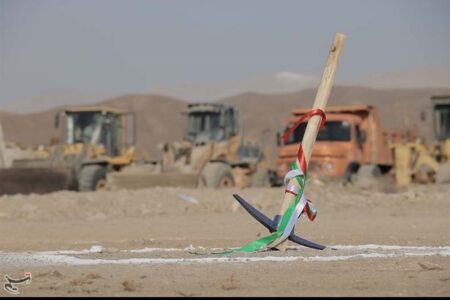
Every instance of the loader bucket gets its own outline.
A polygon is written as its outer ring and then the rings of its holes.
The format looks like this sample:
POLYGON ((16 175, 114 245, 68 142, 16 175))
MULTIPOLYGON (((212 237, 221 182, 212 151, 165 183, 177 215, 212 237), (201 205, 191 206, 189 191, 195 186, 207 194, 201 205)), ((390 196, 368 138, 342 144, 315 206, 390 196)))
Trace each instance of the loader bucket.
POLYGON ((76 178, 72 169, 60 167, 56 168, 36 168, 30 167, 28 168, 8 168, 0 169, 0 195, 23 194, 32 194, 30 193, 41 194, 48 193, 60 190, 65 190, 69 189, 72 190, 76 188, 76 178))

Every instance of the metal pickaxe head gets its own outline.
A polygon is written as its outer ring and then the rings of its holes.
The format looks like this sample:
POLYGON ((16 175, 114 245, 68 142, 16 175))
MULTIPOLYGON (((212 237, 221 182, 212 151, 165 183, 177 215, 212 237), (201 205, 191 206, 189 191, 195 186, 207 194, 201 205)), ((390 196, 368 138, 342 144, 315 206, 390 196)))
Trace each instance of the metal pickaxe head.
MULTIPOLYGON (((282 215, 276 215, 273 220, 269 218, 264 214, 247 202, 247 201, 237 194, 233 194, 233 197, 241 204, 244 209, 260 223, 270 231, 271 233, 276 231, 281 220, 282 215)), ((294 228, 288 238, 288 239, 293 242, 302 246, 315 249, 322 250, 326 248, 325 246, 312 242, 302 238, 294 233, 294 228)))

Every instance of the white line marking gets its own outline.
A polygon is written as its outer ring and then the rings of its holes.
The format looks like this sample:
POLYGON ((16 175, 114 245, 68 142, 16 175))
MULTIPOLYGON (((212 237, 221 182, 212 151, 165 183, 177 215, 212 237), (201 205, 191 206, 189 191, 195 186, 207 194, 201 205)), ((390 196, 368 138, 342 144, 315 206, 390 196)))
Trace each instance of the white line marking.
POLYGON ((412 253, 398 253, 384 254, 378 253, 335 256, 315 256, 311 257, 295 256, 277 256, 255 257, 217 257, 195 258, 140 258, 118 259, 103 259, 81 258, 65 255, 32 254, 27 257, 13 253, 9 258, 4 259, 0 257, 0 261, 9 262, 20 262, 27 265, 33 264, 44 265, 66 264, 71 265, 93 265, 108 264, 121 265, 144 264, 194 264, 217 263, 237 263, 260 262, 285 262, 300 261, 311 262, 316 261, 320 262, 339 261, 355 258, 389 258, 411 256, 450 256, 450 251, 433 251, 435 252, 412 253))
MULTIPOLYGON (((104 248, 96 246, 90 249, 78 250, 72 250, 25 252, 0 252, 0 265, 55 265, 59 264, 70 265, 94 265, 107 264, 122 265, 145 264, 197 264, 220 263, 240 263, 263 262, 291 262, 295 261, 314 262, 318 262, 341 261, 356 258, 363 258, 367 259, 421 256, 450 256, 450 246, 409 246, 387 245, 337 245, 329 247, 337 249, 338 254, 340 249, 343 255, 329 255, 336 253, 333 251, 313 252, 324 255, 306 256, 295 255, 301 253, 289 253, 288 251, 289 256, 240 256, 236 257, 232 256, 214 256, 191 258, 129 258, 111 259, 80 257, 70 256, 73 255, 93 254, 102 255, 99 251, 104 248)), ((189 247, 185 248, 149 248, 125 250, 120 251, 124 253, 174 252, 185 252, 197 249, 207 249, 202 247, 189 247)))

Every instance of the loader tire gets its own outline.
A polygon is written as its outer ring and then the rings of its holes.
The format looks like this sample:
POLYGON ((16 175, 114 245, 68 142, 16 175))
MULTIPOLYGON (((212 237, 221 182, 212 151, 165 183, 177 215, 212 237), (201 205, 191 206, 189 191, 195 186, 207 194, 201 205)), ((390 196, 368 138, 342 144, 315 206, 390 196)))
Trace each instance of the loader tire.
POLYGON ((438 184, 445 183, 450 183, 450 163, 447 163, 440 165, 438 170, 436 174, 436 183, 440 183, 438 184))
POLYGON ((91 191, 104 190, 106 185, 106 167, 99 165, 87 165, 83 166, 78 176, 78 190, 82 192, 87 191, 91 191))
POLYGON ((203 185, 207 187, 220 188, 226 188, 234 186, 234 181, 231 167, 227 164, 219 162, 214 162, 212 163, 208 163, 203 169, 200 176, 203 185))
POLYGON ((266 170, 257 170, 252 176, 252 181, 251 186, 254 187, 270 187, 271 185, 270 177, 268 171, 266 170))

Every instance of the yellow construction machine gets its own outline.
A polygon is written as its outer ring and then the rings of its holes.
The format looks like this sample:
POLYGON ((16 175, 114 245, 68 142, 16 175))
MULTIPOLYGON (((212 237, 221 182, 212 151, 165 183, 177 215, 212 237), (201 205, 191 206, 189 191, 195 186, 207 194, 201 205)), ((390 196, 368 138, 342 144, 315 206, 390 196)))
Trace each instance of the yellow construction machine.
MULTIPOLYGON (((433 118, 434 136, 434 141, 427 144, 423 142, 407 143, 403 143, 394 145, 395 159, 395 173, 396 181, 399 186, 406 186, 413 182, 422 183, 434 182, 439 183, 450 182, 450 96, 432 96, 431 99, 433 118)), ((427 116, 424 112, 422 116, 427 116)))
POLYGON ((48 149, 48 156, 42 159, 27 159, 15 160, 10 168, 0 168, 0 194, 11 194, 46 193, 63 189, 83 191, 91 191, 105 189, 106 185, 107 173, 118 171, 133 162, 135 147, 135 115, 121 110, 105 107, 73 107, 58 113, 55 117, 55 127, 61 130, 64 142, 51 145, 48 149), (66 122, 61 122, 62 118, 66 122))
POLYGON ((134 189, 155 186, 175 186, 196 187, 201 186, 221 188, 226 187, 270 186, 275 173, 270 169, 267 150, 263 142, 251 141, 244 138, 242 127, 239 121, 239 110, 232 106, 216 103, 196 103, 188 105, 187 112, 183 113, 187 116, 187 128, 183 140, 160 144, 161 159, 150 164, 136 164, 126 167, 122 172, 108 174, 108 181, 113 187, 134 189))

